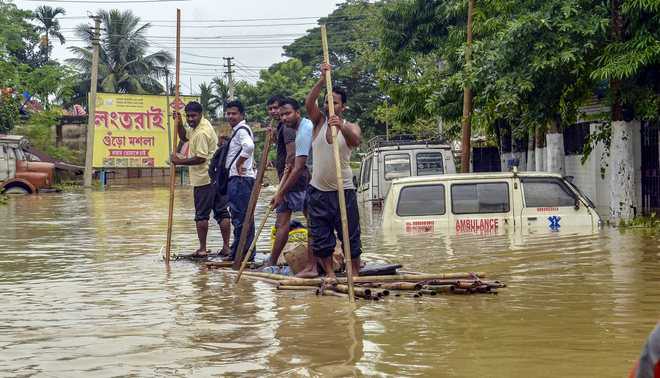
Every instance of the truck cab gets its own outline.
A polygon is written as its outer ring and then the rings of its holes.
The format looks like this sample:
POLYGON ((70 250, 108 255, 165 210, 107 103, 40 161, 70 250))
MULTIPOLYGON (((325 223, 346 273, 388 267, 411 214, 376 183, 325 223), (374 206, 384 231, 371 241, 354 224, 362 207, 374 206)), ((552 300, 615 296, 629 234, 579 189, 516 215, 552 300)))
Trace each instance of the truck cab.
POLYGON ((394 140, 386 140, 381 135, 369 140, 367 151, 362 157, 360 173, 357 179, 357 189, 358 201, 365 204, 382 205, 384 199, 389 190, 393 180, 400 178, 455 173, 456 170, 451 146, 439 140, 417 140, 413 138, 401 138, 394 140))
POLYGON ((29 145, 28 139, 22 136, 16 135, 0 135, 0 193, 9 194, 33 194, 45 189, 49 189, 53 185, 55 165, 47 162, 32 161, 29 157, 31 155, 25 152, 29 145))

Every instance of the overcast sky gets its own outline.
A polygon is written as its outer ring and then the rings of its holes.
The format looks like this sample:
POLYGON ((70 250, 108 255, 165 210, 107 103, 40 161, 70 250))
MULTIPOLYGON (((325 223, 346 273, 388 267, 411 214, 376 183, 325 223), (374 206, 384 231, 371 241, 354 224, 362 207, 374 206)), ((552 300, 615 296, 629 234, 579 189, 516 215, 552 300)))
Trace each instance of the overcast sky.
POLYGON ((316 26, 316 20, 332 12, 342 0, 290 0, 280 1, 258 0, 191 0, 185 1, 135 2, 135 0, 97 1, 70 0, 66 1, 40 1, 14 0, 19 8, 32 10, 41 5, 64 8, 67 14, 59 20, 68 43, 62 46, 55 42, 52 57, 62 62, 72 56, 66 47, 83 44, 73 35, 73 28, 80 23, 94 24, 87 16, 99 9, 131 9, 141 20, 153 24, 147 33, 151 51, 165 49, 175 55, 176 9, 182 9, 182 71, 181 75, 182 93, 189 94, 191 78, 194 93, 198 93, 198 85, 225 71, 223 57, 235 57, 237 79, 255 82, 259 69, 284 60, 282 46, 303 35, 305 31, 316 26))

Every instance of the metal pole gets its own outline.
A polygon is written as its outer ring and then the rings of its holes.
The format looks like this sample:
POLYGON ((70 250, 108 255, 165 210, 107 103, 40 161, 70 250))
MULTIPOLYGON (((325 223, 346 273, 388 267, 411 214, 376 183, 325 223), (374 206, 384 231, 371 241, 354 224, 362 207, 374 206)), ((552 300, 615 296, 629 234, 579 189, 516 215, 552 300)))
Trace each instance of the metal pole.
POLYGON ((86 136, 86 152, 85 156, 84 187, 90 188, 92 184, 93 154, 95 120, 95 113, 98 76, 99 54, 100 25, 101 19, 97 16, 90 17, 95 21, 95 30, 92 42, 93 51, 90 90, 90 95, 88 103, 88 120, 86 136))

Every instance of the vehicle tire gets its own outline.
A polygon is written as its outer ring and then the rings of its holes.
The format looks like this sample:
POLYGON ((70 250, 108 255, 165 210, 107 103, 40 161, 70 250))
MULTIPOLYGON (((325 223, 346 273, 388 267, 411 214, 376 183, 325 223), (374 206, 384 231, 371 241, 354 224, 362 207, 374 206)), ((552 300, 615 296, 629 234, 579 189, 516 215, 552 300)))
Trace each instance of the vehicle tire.
POLYGON ((4 190, 3 194, 10 195, 25 195, 30 194, 30 191, 22 186, 18 185, 14 185, 4 189, 4 190))

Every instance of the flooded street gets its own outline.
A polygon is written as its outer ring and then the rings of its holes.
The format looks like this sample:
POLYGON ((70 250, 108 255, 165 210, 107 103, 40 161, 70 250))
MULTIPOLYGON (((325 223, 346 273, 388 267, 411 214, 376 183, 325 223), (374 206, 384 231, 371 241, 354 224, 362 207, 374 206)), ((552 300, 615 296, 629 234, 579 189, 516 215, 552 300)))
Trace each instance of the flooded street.
MULTIPOLYGON (((355 312, 350 312, 346 299, 315 296, 298 292, 279 292, 267 283, 246 279, 235 285, 231 276, 215 271, 204 272, 190 262, 173 262, 168 271, 158 254, 166 239, 168 193, 166 187, 14 197, 0 211, 0 376, 207 376, 230 375, 269 376, 357 376, 558 377, 623 377, 632 368, 646 337, 660 317, 660 235, 654 231, 606 229, 596 234, 572 234, 480 236, 394 236, 381 233, 378 214, 362 214, 364 259, 400 263, 407 269, 433 273, 453 271, 484 271, 509 285, 497 295, 445 296, 418 299, 404 298, 358 304, 355 312)), ((192 252, 196 246, 191 189, 177 190, 173 246, 177 252, 192 252)), ((215 250, 220 246, 218 229, 210 231, 210 244, 215 250)), ((265 231, 259 243, 261 251, 270 245, 265 231)), ((264 208, 261 203, 256 219, 260 221, 264 208)), ((273 195, 266 189, 261 198, 273 195)))

